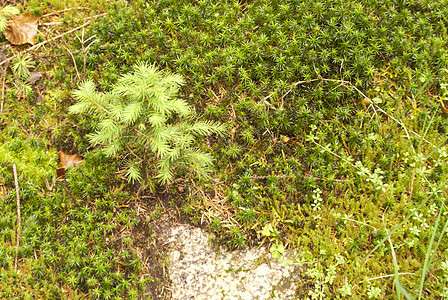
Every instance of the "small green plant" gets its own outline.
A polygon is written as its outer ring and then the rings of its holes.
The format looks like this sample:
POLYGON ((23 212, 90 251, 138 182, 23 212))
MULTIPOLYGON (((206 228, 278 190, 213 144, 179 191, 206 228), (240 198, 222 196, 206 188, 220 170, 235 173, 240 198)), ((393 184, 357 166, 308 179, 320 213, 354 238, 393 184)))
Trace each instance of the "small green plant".
POLYGON ((33 91, 32 87, 29 81, 31 73, 30 70, 35 67, 35 63, 30 55, 26 53, 19 53, 12 61, 11 68, 14 75, 14 79, 13 83, 15 87, 14 91, 18 97, 28 98, 29 99, 32 97, 33 91))
POLYGON ((24 80, 28 78, 31 73, 30 74, 29 68, 32 68, 36 65, 29 54, 20 54, 13 60, 12 69, 15 75, 24 80))
POLYGON ((293 259, 289 258, 285 253, 285 247, 281 241, 279 241, 277 235, 278 233, 272 223, 267 223, 263 228, 261 232, 262 235, 269 238, 271 242, 271 246, 269 250, 271 254, 272 258, 273 258, 279 259, 280 262, 284 264, 296 263, 297 262, 293 259))
POLYGON ((277 244, 277 243, 273 244, 272 244, 270 248, 270 252, 273 258, 275 258, 280 259, 285 251, 284 245, 281 243, 277 244))
POLYGON ((373 286, 369 284, 368 289, 368 290, 367 294, 369 299, 376 299, 380 298, 381 294, 381 289, 378 287, 373 286))
POLYGON ((352 287, 349 283, 345 283, 338 291, 339 291, 342 297, 346 297, 352 295, 352 287))
POLYGON ((20 11, 19 10, 19 9, 13 6, 8 5, 0 9, 0 32, 4 32, 4 31, 7 27, 7 18, 11 15, 18 15, 20 11))
POLYGON ((92 144, 101 146, 101 150, 109 157, 124 153, 127 161, 126 174, 128 181, 146 181, 154 172, 161 183, 165 183, 172 179, 176 168, 182 168, 191 170, 199 177, 209 172, 213 160, 211 155, 203 152, 194 146, 195 137, 203 136, 215 133, 222 134, 224 127, 214 122, 192 122, 192 110, 185 100, 177 98, 178 89, 185 82, 181 76, 159 71, 155 66, 140 62, 135 65, 131 73, 121 76, 110 92, 98 92, 92 79, 85 81, 73 94, 78 103, 70 107, 70 112, 79 114, 86 113, 96 116, 99 121, 97 131, 87 136, 92 144))
MULTIPOLYGON (((316 266, 307 270, 307 275, 314 279, 314 289, 309 292, 310 299, 324 299, 328 298, 328 292, 336 279, 338 274, 338 270, 346 266, 346 262, 344 257, 340 255, 336 255, 331 263, 323 268, 320 266, 316 266)), ((346 283, 342 289, 341 294, 345 296, 351 294, 351 284, 346 283)), ((325 250, 321 250, 320 253, 323 257, 327 256, 328 254, 325 250)))

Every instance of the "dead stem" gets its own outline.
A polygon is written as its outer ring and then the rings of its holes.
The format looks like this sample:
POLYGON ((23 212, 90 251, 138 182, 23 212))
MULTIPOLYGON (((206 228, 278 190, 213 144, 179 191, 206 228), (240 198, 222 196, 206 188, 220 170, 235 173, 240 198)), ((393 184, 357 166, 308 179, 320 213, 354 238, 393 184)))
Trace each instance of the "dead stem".
POLYGON ((17 221, 16 240, 15 259, 14 268, 17 272, 18 258, 18 253, 20 242, 20 238, 22 222, 21 218, 20 199, 20 193, 17 174, 16 165, 17 164, 13 164, 13 169, 15 188, 16 196, 17 216, 17 221))
POLYGON ((4 101, 5 87, 6 78, 7 70, 9 66, 9 61, 8 59, 4 67, 2 82, 2 87, 1 100, 0 109, 0 113, 3 114, 4 101))
MULTIPOLYGON (((66 35, 88 26, 91 22, 91 20, 90 20, 85 23, 79 26, 61 34, 37 44, 25 50, 29 52, 30 51, 35 50, 46 44, 58 39, 66 35)), ((0 66, 8 63, 19 54, 16 54, 0 63, 0 66)), ((92 19, 105 16, 108 13, 104 13, 92 17, 92 19)))

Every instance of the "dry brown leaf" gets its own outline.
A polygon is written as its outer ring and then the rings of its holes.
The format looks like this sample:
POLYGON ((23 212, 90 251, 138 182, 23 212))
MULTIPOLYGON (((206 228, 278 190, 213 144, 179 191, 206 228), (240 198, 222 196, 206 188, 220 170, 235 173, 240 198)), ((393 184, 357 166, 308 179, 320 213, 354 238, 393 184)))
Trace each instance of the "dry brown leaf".
POLYGON ((41 72, 34 72, 30 74, 29 78, 27 83, 31 85, 34 85, 39 79, 43 77, 43 73, 41 72))
POLYGON ((64 177, 67 168, 73 165, 77 165, 81 163, 82 163, 83 160, 77 155, 76 154, 70 155, 62 151, 58 152, 61 164, 61 168, 57 169, 57 177, 64 177))
POLYGON ((32 15, 32 14, 28 12, 20 16, 12 17, 8 22, 8 26, 5 31, 5 36, 8 41, 15 45, 20 45, 28 43, 34 45, 34 38, 37 33, 38 24, 37 24, 38 18, 32 15))
POLYGON ((71 155, 66 153, 62 151, 60 151, 58 152, 61 163, 61 167, 66 168, 67 168, 73 165, 81 163, 83 160, 76 154, 71 155))

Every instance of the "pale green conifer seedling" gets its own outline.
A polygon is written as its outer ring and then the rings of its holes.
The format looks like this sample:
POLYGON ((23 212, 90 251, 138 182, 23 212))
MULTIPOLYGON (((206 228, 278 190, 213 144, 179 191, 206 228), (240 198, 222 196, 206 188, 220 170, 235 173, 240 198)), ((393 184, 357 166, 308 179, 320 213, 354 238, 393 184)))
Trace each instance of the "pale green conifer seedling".
POLYGON ((13 6, 8 5, 0 9, 0 32, 4 32, 7 27, 7 18, 12 15, 17 15, 20 13, 19 9, 13 6))
POLYGON ((69 108, 70 112, 78 114, 86 113, 96 116, 99 121, 96 131, 88 135, 89 141, 95 145, 99 145, 104 153, 110 157, 122 154, 126 159, 126 176, 129 181, 147 181, 153 174, 160 183, 166 183, 173 179, 175 169, 181 168, 193 173, 197 176, 203 176, 211 170, 213 159, 211 155, 202 151, 195 146, 195 138, 215 133, 221 134, 225 131, 222 125, 208 121, 204 122, 192 120, 193 114, 192 110, 186 101, 177 97, 180 86, 184 84, 184 80, 181 76, 158 70, 155 66, 142 62, 135 64, 133 72, 121 76, 110 92, 98 92, 93 80, 85 80, 73 94, 78 103, 69 108))

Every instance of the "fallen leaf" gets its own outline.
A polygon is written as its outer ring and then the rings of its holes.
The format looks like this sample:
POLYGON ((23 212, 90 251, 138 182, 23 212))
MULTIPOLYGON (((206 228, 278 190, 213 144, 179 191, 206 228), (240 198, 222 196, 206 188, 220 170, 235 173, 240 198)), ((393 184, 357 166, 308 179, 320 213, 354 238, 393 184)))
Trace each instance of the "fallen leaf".
POLYGON ((34 38, 37 33, 38 26, 37 24, 38 18, 32 15, 32 14, 28 12, 20 16, 12 17, 8 22, 8 26, 4 33, 7 40, 15 45, 20 45, 24 44, 29 43, 33 45, 34 43, 34 38))
POLYGON ((73 165, 81 163, 83 160, 76 154, 71 155, 66 153, 62 151, 60 151, 58 152, 61 163, 61 167, 67 168, 73 165))
POLYGON ((66 169, 71 166, 80 164, 83 160, 78 155, 74 154, 71 155, 66 153, 62 151, 58 152, 61 164, 61 168, 56 169, 57 173, 57 178, 61 177, 63 178, 66 172, 66 169))
POLYGON ((33 85, 41 78, 43 77, 43 76, 42 72, 34 72, 32 73, 31 73, 28 79, 28 84, 33 85))

